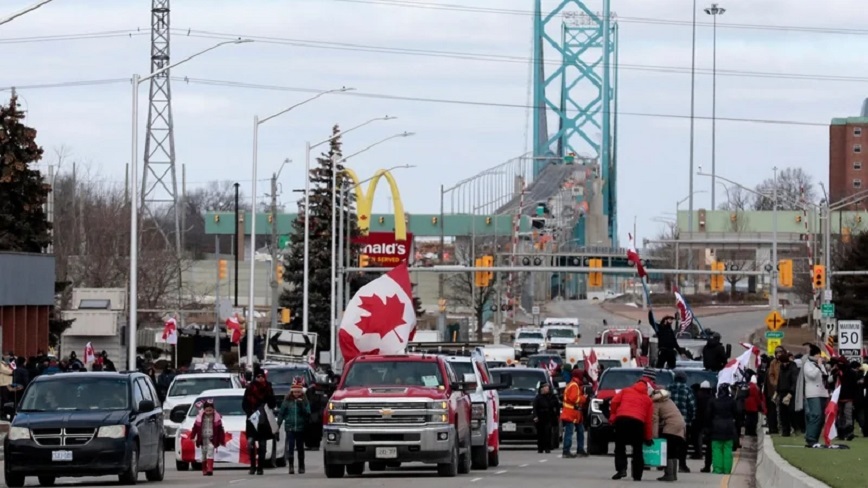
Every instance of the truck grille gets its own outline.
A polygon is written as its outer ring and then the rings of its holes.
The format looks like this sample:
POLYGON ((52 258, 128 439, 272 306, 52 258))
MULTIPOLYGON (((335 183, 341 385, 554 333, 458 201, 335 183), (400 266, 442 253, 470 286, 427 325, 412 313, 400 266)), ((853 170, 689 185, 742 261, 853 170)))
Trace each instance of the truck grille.
POLYGON ((345 408, 349 411, 360 410, 379 410, 383 409, 398 410, 419 410, 427 408, 425 404, 403 403, 378 403, 374 404, 360 403, 348 403, 345 408))
POLYGON ((387 417, 371 415, 360 415, 358 416, 347 416, 346 420, 348 424, 352 425, 369 424, 422 424, 426 423, 426 416, 422 415, 407 415, 387 417))
POLYGON ((51 447, 60 446, 80 446, 86 444, 95 437, 97 429, 91 428, 64 428, 62 429, 33 429, 33 439, 38 445, 51 447))

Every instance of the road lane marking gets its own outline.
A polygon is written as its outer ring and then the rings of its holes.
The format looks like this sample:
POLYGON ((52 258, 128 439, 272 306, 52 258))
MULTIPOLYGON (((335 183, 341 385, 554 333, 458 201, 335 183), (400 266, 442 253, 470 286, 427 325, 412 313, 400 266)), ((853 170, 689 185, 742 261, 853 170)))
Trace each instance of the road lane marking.
MULTIPOLYGON (((730 483, 731 475, 727 474, 722 478, 720 486, 722 488, 728 488, 730 483)), ((732 469, 735 469, 739 461, 741 449, 735 452, 734 457, 732 464, 732 469)))
POLYGON ((503 474, 504 474, 508 471, 506 470, 503 470, 496 472, 496 474, 500 475, 503 474))
POLYGON ((523 464, 518 467, 523 468, 529 466, 528 464, 523 464))
POLYGON ((542 459, 538 461, 541 463, 543 463, 547 462, 547 459, 542 459))
POLYGON ((476 482, 482 480, 482 478, 475 478, 470 481, 472 482, 476 482))
POLYGON ((238 483, 246 481, 246 479, 238 479, 234 480, 230 480, 230 484, 238 483))

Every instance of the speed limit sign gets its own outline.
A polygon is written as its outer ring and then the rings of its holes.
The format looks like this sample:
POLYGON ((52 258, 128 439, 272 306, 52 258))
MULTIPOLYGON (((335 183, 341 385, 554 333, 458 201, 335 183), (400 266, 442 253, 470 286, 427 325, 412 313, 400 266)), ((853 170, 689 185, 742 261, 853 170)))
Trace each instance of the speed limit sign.
POLYGON ((838 320, 838 343, 839 355, 846 357, 850 359, 861 360, 861 356, 863 339, 863 331, 862 322, 858 320, 838 320))

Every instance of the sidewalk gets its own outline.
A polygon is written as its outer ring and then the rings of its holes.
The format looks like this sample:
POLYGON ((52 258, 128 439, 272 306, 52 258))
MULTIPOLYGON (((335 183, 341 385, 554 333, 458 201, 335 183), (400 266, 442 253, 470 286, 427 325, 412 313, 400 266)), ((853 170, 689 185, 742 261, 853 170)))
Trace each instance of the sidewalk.
POLYGON ((756 485, 755 473, 756 475, 757 444, 755 438, 745 436, 742 439, 742 448, 736 453, 737 459, 734 459, 734 464, 732 474, 724 477, 721 482, 721 488, 754 488, 756 485))

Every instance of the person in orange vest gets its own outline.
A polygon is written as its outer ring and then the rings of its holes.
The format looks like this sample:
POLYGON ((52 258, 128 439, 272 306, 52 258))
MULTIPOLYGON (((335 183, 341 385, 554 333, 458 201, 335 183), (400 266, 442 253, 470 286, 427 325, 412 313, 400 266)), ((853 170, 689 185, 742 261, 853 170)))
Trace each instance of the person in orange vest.
POLYGON ((584 371, 580 369, 576 368, 571 371, 571 380, 567 386, 564 393, 560 419, 563 423, 564 428, 563 455, 564 458, 574 458, 578 456, 587 457, 584 446, 585 445, 582 409, 585 402, 586 398, 582 390, 584 375, 584 371), (572 442, 572 436, 575 431, 577 439, 577 454, 571 454, 572 442))

